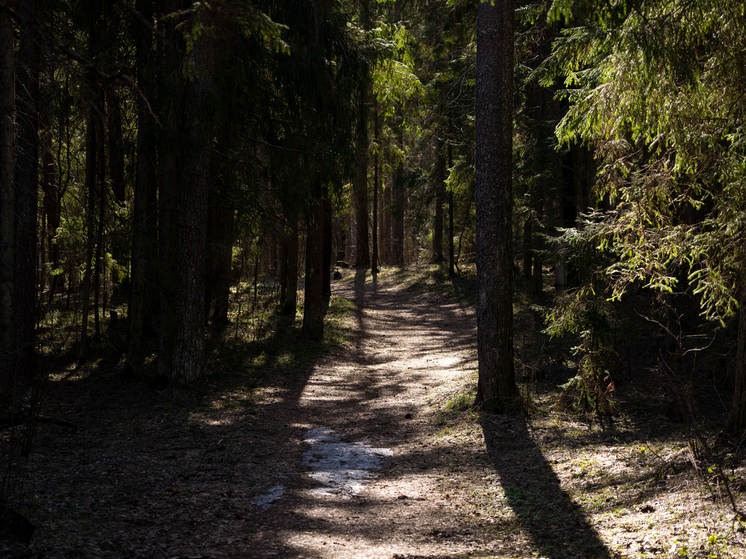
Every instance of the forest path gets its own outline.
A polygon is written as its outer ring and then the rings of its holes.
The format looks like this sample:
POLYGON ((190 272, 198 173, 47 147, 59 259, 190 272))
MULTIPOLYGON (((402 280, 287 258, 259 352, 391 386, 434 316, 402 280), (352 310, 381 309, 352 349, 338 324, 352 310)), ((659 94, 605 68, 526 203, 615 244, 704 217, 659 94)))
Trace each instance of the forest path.
MULTIPOLYGON (((296 327, 255 341, 236 326, 222 332, 208 365, 206 384, 200 391, 177 390, 127 375, 117 364, 122 356, 116 352, 85 367, 64 366, 50 376, 45 413, 65 419, 79 428, 39 424, 28 463, 18 468, 17 503, 37 528, 28 551, 0 541, 0 556, 33 559, 150 559, 343 558, 368 559, 491 558, 606 559, 684 555, 703 557, 746 557, 745 531, 735 526, 723 494, 706 495, 692 465, 684 427, 664 418, 665 384, 651 369, 641 369, 627 386, 622 406, 633 411, 600 423, 556 410, 556 386, 567 379, 568 370, 543 366, 547 378, 529 384, 537 411, 530 418, 476 413, 469 409, 476 368, 474 310, 459 297, 440 293, 442 287, 462 295, 473 294, 473 282, 444 283, 439 271, 386 270, 375 280, 361 270, 332 285, 335 296, 328 317, 330 343, 324 346, 300 339, 296 327)), ((537 369, 546 353, 525 334, 535 327, 530 311, 516 313, 520 374, 537 369)), ((113 344, 126 337, 126 322, 106 334, 113 344)), ((746 479, 746 464, 733 468, 734 480, 746 479)))
POLYGON ((639 461, 601 430, 549 416, 533 419, 479 414, 468 410, 476 368, 474 309, 457 296, 440 293, 445 286, 464 296, 474 288, 469 283, 441 284, 435 275, 387 270, 375 281, 361 270, 332 285, 335 296, 327 319, 332 340, 346 331, 349 341, 320 356, 320 347, 298 338, 296 329, 252 345, 240 336, 238 329, 223 332, 222 349, 211 358, 204 393, 153 387, 102 362, 87 368, 60 371, 50 384, 49 405, 79 429, 40 428, 26 471, 25 511, 39 528, 29 552, 15 555, 40 559, 235 559, 258 558, 410 559, 486 557, 612 558, 597 530, 626 548, 662 549, 660 542, 619 528, 619 522, 644 521, 653 509, 667 510, 661 503, 617 518, 619 506, 635 507, 641 493, 637 485, 639 461), (576 506, 579 499, 594 503, 590 514, 576 506), (619 475, 610 481, 605 476, 613 470, 619 475))
POLYGON ((363 271, 357 271, 353 282, 337 283, 333 292, 356 303, 355 343, 344 353, 330 356, 317 363, 299 398, 296 428, 306 440, 302 471, 326 466, 327 473, 301 475, 287 495, 266 508, 265 518, 272 518, 270 524, 256 535, 265 557, 393 558, 398 557, 462 556, 475 549, 476 542, 449 504, 448 496, 442 490, 441 481, 449 473, 447 441, 438 434, 436 401, 441 404, 461 388, 466 376, 475 369, 475 319, 473 310, 433 292, 404 288, 391 282, 377 282, 363 271), (326 451, 348 452, 343 461, 351 460, 350 452, 365 453, 370 446, 381 468, 370 472, 376 477, 357 484, 342 486, 343 481, 333 479, 331 489, 323 486, 333 472, 326 451))

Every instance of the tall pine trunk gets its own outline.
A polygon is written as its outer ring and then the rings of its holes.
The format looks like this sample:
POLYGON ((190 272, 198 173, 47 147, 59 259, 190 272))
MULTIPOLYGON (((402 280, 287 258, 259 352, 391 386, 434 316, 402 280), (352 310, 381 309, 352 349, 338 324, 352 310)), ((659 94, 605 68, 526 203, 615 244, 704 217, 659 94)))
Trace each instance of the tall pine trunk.
MULTIPOLYGON (((146 317, 155 315, 157 275, 156 253, 157 241, 157 216, 155 170, 154 158, 156 149, 156 139, 153 121, 144 99, 138 97, 137 114, 138 132, 136 150, 136 161, 131 261, 131 287, 128 319, 129 337, 127 361, 131 371, 138 375, 142 373, 143 353, 143 335, 146 317)), ((150 76, 153 64, 152 47, 152 33, 145 24, 136 27, 136 66, 138 86, 147 97, 153 97, 150 76)), ((152 21, 152 11, 149 0, 138 0, 136 6, 139 12, 148 22, 152 21)))
MULTIPOLYGON (((378 271, 379 255, 379 242, 378 231, 379 225, 378 221, 379 211, 378 207, 379 203, 380 178, 379 171, 379 154, 377 149, 374 155, 373 209, 372 224, 372 248, 371 271, 372 275, 376 275, 378 271)), ((379 125, 377 104, 374 100, 374 136, 375 144, 378 145, 379 125)))
MULTIPOLYGON (((454 215, 455 211, 454 206, 454 195, 452 190, 448 190, 448 223, 449 267, 449 277, 455 277, 455 261, 454 238, 454 215)), ((448 147, 448 167, 453 168, 453 161, 452 146, 449 142, 448 147)))
MULTIPOLYGON (((15 129, 14 125, 15 103, 15 42, 13 25, 9 13, 4 9, 0 13, 0 389, 2 393, 0 404, 4 408, 9 405, 15 373, 15 339, 13 299, 14 295, 15 263, 15 184, 14 172, 15 152, 15 129)), ((2 2, 2 8, 7 7, 7 2, 2 2)))
MULTIPOLYGON (((90 299, 93 266, 94 244, 94 217, 96 193, 95 187, 97 166, 96 159, 98 153, 97 144, 95 118, 93 108, 89 106, 86 122, 86 175, 84 188, 86 195, 86 242, 83 284, 82 314, 79 353, 78 360, 83 362, 88 358, 90 299)), ((92 70, 89 74, 89 87, 93 87, 90 81, 94 79, 92 70)))
POLYGON ((446 174, 446 165, 443 141, 439 139, 437 143, 437 164, 435 182, 436 194, 434 202, 435 208, 433 223, 432 252, 432 257, 434 262, 439 262, 443 261, 443 211, 446 174))
POLYGON ((297 306, 298 270, 299 246, 299 233, 297 217, 290 218, 290 229, 287 239, 287 245, 285 276, 286 285, 284 301, 282 301, 281 314, 285 315, 294 316, 296 312, 297 306))
POLYGON ((392 177, 389 186, 383 189, 382 204, 382 212, 381 241, 382 254, 381 259, 384 264, 390 265, 392 262, 392 201, 393 181, 395 177, 392 177))
POLYGON ((361 86, 359 91, 357 131, 355 193, 356 206, 356 234, 355 267, 368 267, 370 263, 368 224, 368 145, 367 118, 367 90, 366 86, 361 86))
POLYGON ((519 400, 515 377, 513 357, 513 277, 511 236, 512 210, 513 36, 513 1, 506 0, 493 3, 480 2, 478 7, 477 28, 476 107, 476 211, 477 307, 478 385, 475 404, 489 411, 508 411, 515 408, 519 400))
MULTIPOLYGON (((98 211, 96 223, 95 258, 94 273, 94 324, 95 338, 99 338, 101 333, 100 326, 101 303, 102 291, 106 287, 102 285, 103 263, 104 226, 106 203, 106 187, 105 180, 106 158, 103 121, 96 119, 96 133, 98 140, 97 145, 98 153, 96 162, 98 167, 96 174, 98 211)), ((98 100, 103 101, 103 91, 99 92, 98 100)))
MULTIPOLYGON (((177 273, 176 261, 177 247, 177 194, 180 179, 180 162, 177 156, 180 150, 178 129, 181 107, 179 101, 184 86, 180 77, 179 39, 174 19, 168 19, 165 24, 165 33, 167 40, 163 42, 162 69, 163 75, 169 77, 160 93, 165 99, 162 109, 167 118, 160 136, 161 168, 162 174, 159 197, 159 244, 160 280, 159 300, 160 318, 158 364, 160 377, 171 379, 173 366, 173 351, 175 336, 176 293, 175 288, 177 273)), ((166 14, 174 14, 180 7, 178 0, 167 0, 165 8, 166 14)))
MULTIPOLYGON (((190 385, 204 377, 205 292, 205 275, 207 260, 207 224, 214 114, 214 110, 211 106, 210 91, 214 85, 215 57, 214 46, 208 32, 196 41, 189 56, 195 73, 184 87, 184 126, 181 132, 182 144, 182 180, 179 186, 177 197, 178 227, 175 319, 177 326, 174 344, 171 377, 176 385, 190 385)), ((203 29, 212 29, 208 9, 199 9, 195 16, 203 29)))
POLYGON ((39 71, 41 64, 40 42, 33 27, 37 17, 35 0, 23 0, 18 4, 21 20, 17 59, 17 123, 16 180, 15 277, 15 305, 13 318, 16 328, 16 345, 18 354, 18 369, 27 379, 34 379, 36 372, 35 330, 36 312, 36 302, 37 216, 38 181, 39 161, 38 118, 39 88, 39 71))
MULTIPOLYGON (((405 262, 404 257, 405 235, 404 226, 405 203, 404 168, 403 163, 399 162, 396 169, 392 182, 391 227, 391 264, 398 266, 403 266, 405 262)), ((403 150, 403 133, 400 128, 397 132, 398 143, 400 150, 403 150)))
POLYGON ((303 325, 302 330, 304 337, 313 340, 323 340, 324 330, 323 318, 324 314, 323 275, 324 229, 323 225, 324 215, 321 176, 316 176, 312 187, 314 200, 308 221, 307 234, 305 278, 305 295, 303 325))
POLYGON ((325 188, 322 193, 323 230, 322 257, 322 294, 325 300, 324 313, 328 307, 328 302, 331 295, 331 276, 333 228, 333 213, 331 203, 325 188))
MULTIPOLYGON (((45 137, 42 158, 42 187, 44 196, 43 201, 43 207, 46 220, 46 228, 43 232, 46 238, 48 257, 48 261, 53 271, 59 267, 60 259, 60 249, 56 237, 57 231, 61 223, 61 202, 55 172, 55 163, 52 151, 52 141, 51 134, 48 129, 45 137)), ((57 291, 58 280, 59 274, 53 274, 50 279, 48 299, 51 304, 57 291)))

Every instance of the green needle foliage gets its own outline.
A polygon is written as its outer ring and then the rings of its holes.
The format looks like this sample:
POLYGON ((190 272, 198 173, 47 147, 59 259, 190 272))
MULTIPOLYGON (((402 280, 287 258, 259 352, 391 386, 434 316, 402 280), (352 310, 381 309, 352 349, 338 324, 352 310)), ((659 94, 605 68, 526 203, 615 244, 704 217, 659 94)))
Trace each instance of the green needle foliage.
POLYGON ((710 318, 724 319, 735 313, 744 263, 744 211, 746 207, 742 186, 745 177, 743 80, 746 76, 746 46, 744 4, 736 1, 657 0, 593 3, 562 0, 553 3, 549 16, 568 25, 554 45, 553 55, 535 75, 545 84, 564 79, 562 98, 569 102, 569 109, 557 128, 558 139, 564 146, 578 141, 593 146, 600 164, 596 196, 610 200, 610 209, 596 216, 600 223, 588 240, 603 250, 611 247, 618 259, 605 268, 615 300, 620 298, 631 284, 638 282, 655 290, 674 291, 684 275, 700 299, 703 313, 710 318))

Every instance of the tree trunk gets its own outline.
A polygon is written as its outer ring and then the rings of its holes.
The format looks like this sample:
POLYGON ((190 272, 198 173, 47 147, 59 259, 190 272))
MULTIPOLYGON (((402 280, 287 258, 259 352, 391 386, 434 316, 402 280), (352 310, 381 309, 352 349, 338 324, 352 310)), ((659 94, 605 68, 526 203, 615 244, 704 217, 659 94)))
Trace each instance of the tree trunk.
POLYGON ((479 2, 477 21, 476 115, 476 206, 477 216, 476 239, 477 277, 477 334, 479 378, 475 404, 489 411, 510 411, 516 408, 520 397, 516 386, 513 357, 513 284, 511 234, 512 208, 513 38, 513 1, 491 3, 479 2))
POLYGON ((216 185, 210 190, 209 197, 208 247, 209 277, 206 287, 206 303, 212 324, 228 324, 228 315, 233 246, 233 228, 235 213, 230 201, 229 190, 235 181, 234 164, 227 155, 232 149, 232 137, 227 126, 221 126, 218 132, 219 153, 224 154, 213 157, 215 162, 213 174, 216 179, 216 185))
MULTIPOLYGON (((14 164, 16 155, 14 122, 15 106, 15 42, 13 24, 7 11, 3 10, 0 14, 0 389, 2 393, 0 405, 4 407, 10 403, 13 380, 15 376, 15 335, 13 302, 14 294, 15 264, 15 190, 14 164)), ((7 2, 2 2, 3 9, 7 6, 7 2)))
MULTIPOLYGON (((155 314, 157 275, 156 253, 157 239, 157 207, 155 203, 156 186, 154 157, 156 149, 156 140, 152 118, 148 113, 145 101, 138 97, 137 113, 138 133, 137 139, 131 262, 131 287, 128 314, 129 342, 127 359, 131 372, 137 375, 142 374, 143 349, 142 351, 143 335, 146 316, 155 314)), ((152 97, 150 74, 152 62, 152 33, 144 24, 136 27, 136 66, 138 86, 148 97, 152 97)), ((136 7, 141 16, 148 21, 152 21, 152 10, 148 1, 138 0, 136 7)))
POLYGON ((434 262, 443 262, 443 214, 444 194, 446 187, 446 165, 443 140, 438 140, 437 145, 437 166, 435 180, 436 195, 434 200, 435 208, 433 223, 432 252, 432 257, 434 262))
MULTIPOLYGON (((392 205, 391 212, 392 220, 391 263, 396 266, 404 266, 404 224, 405 202, 404 169, 403 163, 399 162, 394 175, 392 187, 392 205)), ((403 150, 403 134, 401 130, 398 130, 397 135, 399 147, 403 150)))
MULTIPOLYGON (((165 24, 165 33, 167 40, 163 42, 162 73, 170 78, 164 86, 167 105, 162 108, 168 119, 162 132, 160 145, 161 155, 162 181, 158 205, 159 214, 160 306, 159 366, 159 376, 172 380, 173 362, 173 350, 175 339, 175 326, 176 300, 175 287, 177 275, 177 195, 180 179, 180 162, 177 157, 179 150, 179 137, 178 124, 180 107, 176 102, 181 96, 184 83, 178 78, 180 63, 174 19, 168 19, 165 24)), ((167 15, 176 12, 179 8, 179 1, 169 0, 165 8, 167 15)))
MULTIPOLYGON (((171 377, 176 385, 190 385, 204 377, 205 283, 209 179, 213 132, 213 111, 210 107, 210 90, 213 86, 215 63, 213 46, 209 31, 195 43, 190 54, 192 66, 196 71, 184 88, 184 127, 181 131, 182 176, 177 195, 178 230, 175 319, 178 326, 174 343, 171 377)), ((202 9, 196 13, 202 27, 209 30, 212 24, 208 16, 209 11, 202 9)))
POLYGON ((385 188, 383 194, 383 203, 381 236, 382 240, 382 262, 388 265, 392 264, 392 202, 393 180, 396 177, 393 177, 388 187, 385 188))
MULTIPOLYGON (((449 219, 448 232, 449 254, 449 277, 455 277, 455 262, 454 239, 454 198, 453 191, 449 189, 448 194, 449 219)), ((453 167, 452 145, 449 142, 448 147, 448 163, 449 169, 453 167)))
POLYGON ((26 378, 33 379, 36 373, 35 328, 36 304, 37 214, 39 156, 38 126, 39 72, 41 64, 40 42, 33 27, 36 17, 36 0, 22 0, 18 6, 21 18, 18 49, 17 80, 17 114, 16 189, 16 208, 15 297, 14 320, 16 328, 16 345, 18 353, 18 369, 26 378))
POLYGON ((291 230, 287 242, 286 271, 286 283, 285 298, 282 305, 281 314, 286 315, 295 316, 297 304, 298 268, 299 246, 299 235, 297 218, 291 219, 291 230))
MULTIPOLYGON (((96 159, 98 153, 95 118, 93 108, 89 106, 86 122, 86 166, 85 189, 87 198, 86 211, 86 236, 85 269, 84 273, 81 328, 79 354, 78 359, 83 363, 88 357, 88 326, 90 310, 90 296, 93 266, 94 244, 94 224, 96 170, 97 170, 96 159)), ((89 71, 89 87, 93 87, 92 82, 95 78, 92 71, 89 71)))
MULTIPOLYGON (((378 271, 379 252, 378 223, 379 186, 379 182, 380 178, 379 173, 379 155, 377 149, 374 156, 374 174, 373 197, 372 235, 372 248, 371 271, 372 275, 376 275, 378 271)), ((374 100, 374 136, 376 145, 378 144, 379 126, 377 104, 374 100)))
POLYGON ((323 318, 324 314, 323 279, 323 257, 324 229, 322 224, 324 220, 322 198, 322 187, 320 177, 315 177, 314 192, 314 202, 308 222, 307 233, 305 277, 305 295, 303 325, 302 330, 304 337, 313 340, 322 340, 324 332, 323 318))
POLYGON ((359 91, 358 112, 356 158, 355 195, 356 205, 356 236, 355 267, 368 267, 370 263, 369 238, 368 231, 368 137, 367 126, 367 106, 366 102, 367 87, 361 86, 359 91))
MULTIPOLYGON (((52 139, 49 130, 44 134, 45 138, 42 157, 42 187, 44 196, 43 203, 44 213, 46 217, 46 229, 42 231, 46 237, 47 247, 49 255, 48 260, 53 271, 59 267, 60 255, 60 248, 55 236, 61 223, 61 204, 57 181, 55 175, 54 155, 52 151, 52 139)), ((53 274, 50 279, 48 299, 51 304, 57 290, 58 274, 53 274)))
POLYGON ((332 220, 333 222, 332 207, 326 189, 322 193, 323 227, 323 249, 322 272, 322 293, 325 300, 324 309, 328 308, 328 301, 331 296, 331 275, 332 253, 332 220))
MULTIPOLYGON (((105 175, 106 165, 104 134, 104 130, 103 123, 100 119, 96 119, 96 133, 98 140, 97 145, 98 151, 97 162, 98 168, 96 175, 98 205, 98 214, 96 234, 95 260, 94 273, 94 329, 96 338, 100 338, 100 312, 101 294, 102 286, 105 290, 105 285, 102 285, 103 265, 102 261, 104 240, 103 238, 106 202, 107 197, 106 192, 105 175)), ((98 100, 103 101, 103 91, 99 91, 98 100)))

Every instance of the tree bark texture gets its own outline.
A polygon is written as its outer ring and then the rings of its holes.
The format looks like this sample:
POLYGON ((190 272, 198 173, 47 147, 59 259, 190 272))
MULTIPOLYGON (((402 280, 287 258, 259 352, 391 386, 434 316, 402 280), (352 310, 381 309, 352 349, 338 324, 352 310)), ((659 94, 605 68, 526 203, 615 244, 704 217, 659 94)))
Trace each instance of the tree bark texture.
POLYGON ((39 72, 41 61, 41 48, 32 24, 36 17, 36 0, 22 0, 18 6, 21 18, 17 60, 17 101, 16 204, 15 302, 14 321, 16 328, 16 345, 18 353, 18 370, 29 378, 33 378, 36 370, 35 352, 37 226, 37 213, 39 154, 38 126, 39 72))
MULTIPOLYGON (((455 261, 454 238, 455 233, 454 228, 454 199, 453 190, 448 190, 448 234, 449 256, 449 277, 455 277, 455 261)), ((449 169, 453 167, 452 145, 449 142, 448 147, 448 163, 449 169)))
MULTIPOLYGON (((323 296, 327 302, 331 296, 331 269, 332 263, 333 211, 328 194, 325 189, 322 194, 323 228, 323 249, 322 272, 322 292, 323 296)), ((324 310, 329 306, 325 303, 324 310)))
POLYGON ((324 310, 323 281, 323 252, 324 238, 322 192, 321 177, 316 177, 314 187, 314 202, 308 222, 306 252, 305 283, 305 295, 303 325, 302 330, 304 337, 313 340, 323 340, 324 326, 323 322, 324 310))
MULTIPOLYGON (((165 97, 162 109, 164 115, 168 115, 164 127, 160 135, 160 142, 162 181, 159 198, 159 245, 160 279, 159 300, 160 309, 159 364, 159 376, 172 379, 175 332, 176 294, 175 287, 177 272, 177 195, 181 173, 180 163, 177 156, 180 150, 178 129, 180 116, 178 100, 180 99, 184 85, 178 77, 182 74, 179 65, 178 38, 173 18, 165 22, 165 35, 168 40, 163 42, 163 52, 161 64, 163 75, 171 77, 163 87, 161 94, 165 97)), ((165 7, 165 13, 173 13, 180 8, 178 0, 168 0, 165 7)))
MULTIPOLYGON (((83 293, 81 327, 79 354, 78 359, 82 362, 88 358, 88 328, 90 309, 90 296, 93 268, 94 240, 94 230, 95 222, 94 217, 96 194, 96 172, 98 168, 96 161, 98 153, 95 117, 93 107, 89 106, 86 121, 86 175, 85 179, 86 207, 86 242, 85 267, 83 281, 83 293)), ((93 81, 95 77, 94 72, 90 71, 88 87, 94 89, 93 81)))
POLYGON ((393 178, 388 187, 384 188, 382 199, 382 223, 380 236, 381 240, 381 261, 389 266, 392 262, 392 204, 393 178))
MULTIPOLYGON (((375 152, 373 165, 374 169, 373 200, 372 231, 372 247, 371 270, 372 275, 376 275, 378 271, 379 255, 379 238, 378 234, 379 222, 379 189, 380 185, 379 162, 379 156, 378 151, 375 152)), ((374 133, 375 143, 378 144, 379 126, 377 106, 375 104, 374 115, 374 133)))
POLYGON ((437 145, 437 162, 435 182, 436 195, 434 201, 435 208, 433 222, 432 253, 433 262, 439 262, 443 261, 443 217, 444 194, 446 189, 446 165, 443 140, 438 140, 437 145))
MULTIPOLYGON (((44 214, 46 218, 46 227, 45 231, 49 261, 53 270, 58 269, 60 261, 60 248, 56 238, 57 231, 61 223, 61 194, 58 181, 56 180, 54 155, 52 151, 52 141, 51 134, 47 131, 45 138, 42 156, 42 187, 44 195, 43 204, 44 214)), ((55 274, 50 278, 49 293, 49 301, 51 302, 57 292, 58 279, 59 275, 55 274)))
MULTIPOLYGON (((138 133, 137 140, 131 260, 131 284, 129 313, 128 317, 129 341, 127 361, 131 371, 135 374, 141 374, 143 357, 142 343, 146 316, 155 316, 157 295, 157 223, 156 180, 154 156, 157 149, 157 144, 153 121, 147 110, 146 101, 139 97, 137 108, 138 133)), ((144 24, 136 28, 136 68, 138 85, 147 97, 152 97, 151 79, 153 59, 152 54, 152 33, 144 24)), ((149 2, 138 0, 136 6, 140 14, 148 21, 152 21, 152 13, 149 2)))
POLYGON ((366 88, 361 86, 359 93, 358 112, 356 156, 355 196, 356 218, 356 236, 355 267, 368 267, 370 263, 369 238, 368 231, 368 145, 366 88))
POLYGON ((476 115, 476 224, 478 361, 479 377, 475 404, 489 411, 509 411, 517 404, 519 395, 515 381, 513 357, 513 315, 512 306, 513 290, 511 237, 512 205, 513 41, 513 0, 497 0, 493 5, 488 2, 479 2, 477 22, 476 115))
MULTIPOLYGON (((103 266, 104 225, 107 196, 106 187, 106 158, 104 122, 98 117, 95 121, 96 125, 96 133, 98 140, 97 147, 98 151, 97 162, 98 169, 95 174, 97 187, 98 214, 96 222, 95 256, 94 277, 94 328, 96 340, 100 337, 100 312, 103 266)), ((102 88, 98 98, 103 104, 104 98, 102 88)))
MULTIPOLYGON (((396 266, 403 266, 405 261, 404 258, 404 226, 405 200, 404 171, 403 164, 399 163, 395 172, 392 183, 391 228, 391 263, 396 266)), ((401 133, 399 133, 400 139, 400 147, 402 146, 401 133)))
MULTIPOLYGON (((171 378, 176 385, 190 385, 204 377, 205 285, 209 180, 213 132, 214 111, 210 107, 209 91, 214 85, 214 48, 208 32, 194 44, 187 61, 193 72, 191 79, 184 87, 184 126, 181 132, 182 177, 177 196, 178 227, 177 249, 176 300, 175 316, 177 325, 174 345, 171 378)), ((212 24, 208 15, 210 9, 200 9, 194 17, 199 17, 203 28, 210 29, 212 24)))
POLYGON ((297 218, 291 219, 290 231, 287 240, 286 269, 285 277, 286 281, 285 297, 282 303, 281 315, 295 316, 297 308, 298 266, 299 250, 299 234, 297 218))
MULTIPOLYGON (((12 391, 12 383, 15 376, 15 349, 14 310, 13 305, 15 270, 15 182, 14 173, 15 151, 15 129, 13 116, 15 112, 15 41, 12 21, 7 11, 3 10, 0 14, 0 384, 0 388, 3 392, 2 404, 6 404, 12 391)), ((0 6, 6 7, 8 2, 2 2, 0 6)))

